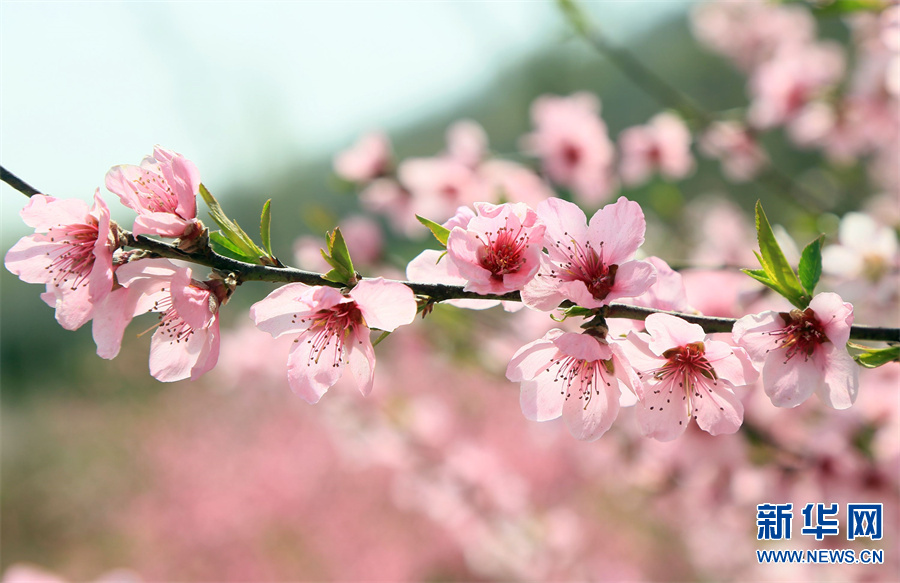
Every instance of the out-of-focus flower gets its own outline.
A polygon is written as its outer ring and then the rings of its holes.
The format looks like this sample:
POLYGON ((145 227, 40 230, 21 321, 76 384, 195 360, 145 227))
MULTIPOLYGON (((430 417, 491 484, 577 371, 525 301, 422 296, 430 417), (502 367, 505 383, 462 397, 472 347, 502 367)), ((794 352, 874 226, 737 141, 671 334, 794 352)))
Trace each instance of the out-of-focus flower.
POLYGON ((699 40, 717 52, 729 58, 742 70, 749 71, 770 58, 781 46, 803 44, 812 40, 815 35, 815 22, 808 9, 801 6, 771 4, 762 0, 746 0, 741 2, 719 1, 702 3, 695 6, 691 21, 694 34, 699 40))
POLYGON ((683 121, 676 115, 666 112, 655 115, 646 125, 632 127, 623 131, 619 138, 620 160, 620 175, 624 184, 634 186, 645 183, 654 172, 658 172, 667 179, 676 180, 686 177, 694 170, 695 164, 690 151, 691 133, 683 121))
POLYGON ((459 205, 472 205, 476 202, 488 199, 488 188, 473 169, 453 158, 441 157, 432 158, 415 158, 404 160, 397 169, 400 182, 412 195, 411 202, 412 212, 435 221, 443 221, 450 217, 459 205))
POLYGON ((849 163, 864 155, 877 151, 896 139, 900 125, 895 103, 889 103, 881 100, 851 96, 838 103, 834 104, 817 101, 810 103, 801 110, 787 128, 789 137, 797 146, 822 148, 830 160, 840 163, 849 163))
POLYGON ((340 379, 345 363, 349 365, 363 395, 370 394, 374 381, 375 354, 369 335, 370 327, 390 332, 402 325, 411 323, 416 313, 416 303, 412 291, 402 284, 378 278, 359 282, 345 297, 337 289, 325 287, 311 287, 301 283, 294 283, 283 286, 252 306, 250 315, 258 327, 275 337, 299 333, 290 352, 288 360, 288 380, 293 391, 309 403, 316 403, 326 391, 340 379))
POLYGON ((115 166, 106 174, 106 188, 118 195, 122 203, 138 213, 133 229, 134 234, 145 234, 184 238, 198 234, 203 229, 196 217, 196 198, 200 185, 199 171, 195 165, 178 153, 156 146, 152 156, 144 158, 140 166, 130 165, 115 166))
POLYGON ((555 328, 541 338, 522 347, 510 361, 506 374, 509 380, 521 383, 520 405, 526 418, 538 421, 550 420, 562 416, 571 434, 580 440, 596 440, 608 430, 618 415, 622 391, 635 392, 638 381, 620 347, 615 344, 609 344, 590 334, 565 333, 555 328))
POLYGON ((766 393, 777 407, 795 407, 804 401, 814 392, 829 406, 836 409, 847 409, 855 401, 858 389, 858 367, 849 354, 846 347, 853 321, 853 307, 834 293, 822 293, 815 296, 806 310, 795 309, 787 313, 770 311, 746 316, 736 322, 733 332, 734 341, 746 350, 755 363, 762 368, 762 377, 766 393))
POLYGON ((636 415, 644 435, 668 442, 682 435, 692 417, 702 429, 713 435, 733 433, 739 429, 743 419, 743 405, 732 389, 754 381, 758 375, 743 349, 732 347, 705 334, 701 327, 670 315, 657 313, 649 315, 645 322, 647 334, 631 332, 622 348, 643 383, 637 389, 640 400, 636 415))
POLYGON ((383 175, 389 168, 391 161, 391 145, 387 136, 382 132, 372 132, 362 136, 349 148, 336 155, 333 164, 335 173, 343 179, 353 182, 364 183, 369 182, 383 175))
POLYGON ((845 215, 841 221, 838 234, 838 244, 828 245, 823 250, 823 273, 846 279, 856 279, 863 278, 872 283, 877 282, 891 270, 898 267, 898 246, 897 235, 891 228, 877 224, 871 217, 865 214, 852 212, 845 215))
POLYGON ((47 291, 43 296, 46 302, 56 308, 56 320, 65 328, 71 330, 77 329, 92 317, 96 305, 108 296, 113 286, 113 253, 117 246, 117 235, 105 202, 99 197, 99 188, 94 196, 94 205, 89 209, 86 203, 80 200, 62 200, 39 194, 32 196, 20 214, 27 225, 35 229, 35 234, 21 238, 5 255, 5 267, 26 283, 46 283, 47 291))
POLYGON ((752 101, 748 114, 748 120, 753 127, 764 129, 772 128, 788 122, 809 102, 837 84, 844 73, 845 59, 841 45, 828 41, 784 48, 756 70, 750 82, 750 90, 752 101))
POLYGON ((523 203, 496 205, 485 203, 475 203, 477 214, 465 227, 455 226, 451 232, 447 242, 448 259, 455 264, 461 276, 466 279, 465 289, 479 293, 495 293, 499 294, 522 289, 534 276, 540 264, 545 228, 539 221, 536 213, 523 203))
POLYGON ((654 284, 644 293, 638 296, 628 299, 626 303, 661 310, 689 313, 694 311, 688 301, 682 275, 670 267, 665 261, 658 257, 652 256, 644 259, 656 269, 657 278, 654 284))
MULTIPOLYGON (((4 573, 0 583, 67 583, 67 580, 53 573, 38 567, 23 563, 16 563, 9 566, 4 573)), ((93 583, 140 583, 141 577, 135 573, 124 569, 119 569, 104 574, 97 578, 93 583)))
POLYGON ((447 156, 470 168, 476 168, 487 153, 488 138, 483 128, 477 123, 471 120, 460 120, 451 125, 446 132, 447 156))
POLYGON ((606 125, 600 117, 600 102, 594 95, 587 93, 577 93, 568 97, 546 96, 539 97, 531 106, 531 117, 536 131, 523 137, 522 148, 527 152, 540 158, 544 170, 552 181, 572 189, 578 198, 586 203, 595 205, 607 200, 615 188, 612 170, 614 159, 614 147, 608 136, 606 125))
POLYGON ((478 168, 478 174, 487 185, 491 200, 497 200, 502 202, 525 203, 533 208, 542 201, 556 195, 548 184, 531 170, 519 164, 505 160, 493 159, 484 162, 478 168))
POLYGON ((346 217, 340 221, 339 226, 348 248, 355 263, 366 266, 370 266, 378 262, 382 254, 384 241, 380 226, 372 219, 362 215, 346 217))
POLYGON ((192 279, 191 268, 179 267, 164 259, 145 259, 123 265, 117 269, 117 281, 127 289, 117 310, 109 309, 103 315, 105 343, 114 345, 117 353, 124 329, 133 316, 149 311, 159 313, 159 323, 151 341, 149 364, 151 375, 160 381, 170 382, 189 378, 195 380, 215 366, 218 358, 220 339, 218 309, 229 298, 222 281, 201 282, 192 279))
POLYGON ((722 170, 727 178, 735 182, 743 182, 753 179, 768 162, 768 157, 748 128, 739 122, 733 121, 717 121, 712 123, 700 137, 698 143, 701 152, 706 156, 720 160, 722 165, 722 170))
POLYGON ((527 306, 544 311, 554 310, 565 299, 587 308, 596 308, 621 298, 639 296, 648 290, 656 280, 655 268, 647 262, 631 260, 644 240, 645 220, 639 204, 621 197, 616 203, 607 205, 595 213, 588 224, 585 215, 578 206, 554 197, 538 205, 537 214, 546 226, 545 245, 550 255, 542 255, 542 263, 537 275, 523 288, 522 297, 527 306))

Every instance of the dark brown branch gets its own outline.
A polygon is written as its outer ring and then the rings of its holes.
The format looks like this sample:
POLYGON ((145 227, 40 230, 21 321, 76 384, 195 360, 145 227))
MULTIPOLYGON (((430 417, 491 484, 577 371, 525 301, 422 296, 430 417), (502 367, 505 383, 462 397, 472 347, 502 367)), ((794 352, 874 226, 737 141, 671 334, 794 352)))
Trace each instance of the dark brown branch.
POLYGON ((4 167, 0 166, 0 179, 18 191, 30 197, 36 194, 40 194, 39 191, 8 171, 4 167))
MULTIPOLYGON (((120 237, 125 246, 143 250, 157 257, 183 260, 206 266, 223 275, 233 274, 239 283, 253 281, 280 283, 302 283, 313 286, 345 287, 344 285, 324 279, 321 274, 288 267, 278 267, 245 263, 218 254, 207 245, 202 250, 190 252, 181 250, 177 246, 120 229, 120 237)), ((667 313, 699 325, 708 333, 730 332, 736 320, 729 318, 721 318, 665 311, 613 303, 600 311, 604 317, 643 320, 652 313, 667 313)), ((435 302, 440 302, 455 299, 474 299, 512 301, 522 301, 519 292, 515 291, 504 294, 479 294, 464 290, 462 286, 420 283, 400 281, 418 295, 435 302)), ((857 326, 851 328, 851 339, 900 343, 900 328, 857 326)), ((39 192, 3 169, 2 180, 29 197, 39 192)))

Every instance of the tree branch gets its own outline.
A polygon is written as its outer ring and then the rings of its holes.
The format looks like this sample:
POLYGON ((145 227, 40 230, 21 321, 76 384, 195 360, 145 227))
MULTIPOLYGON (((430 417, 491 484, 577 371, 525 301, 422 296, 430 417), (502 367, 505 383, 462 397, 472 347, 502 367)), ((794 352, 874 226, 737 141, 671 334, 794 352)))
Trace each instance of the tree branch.
MULTIPOLYGON (((321 274, 288 267, 279 267, 246 263, 218 254, 208 245, 197 251, 185 251, 172 244, 160 241, 119 228, 122 241, 126 246, 146 251, 156 257, 182 260, 209 267, 222 275, 233 274, 239 283, 253 281, 277 283, 302 283, 312 286, 344 287, 344 284, 325 279, 321 274)), ((610 318, 622 318, 641 320, 654 313, 667 313, 699 325, 708 333, 730 332, 736 320, 732 318, 722 318, 680 313, 614 303, 600 309, 600 315, 610 318)), ((461 286, 400 281, 417 295, 426 297, 433 302, 439 302, 456 299, 471 299, 513 301, 521 301, 520 293, 515 291, 504 294, 479 294, 466 290, 461 286)), ((850 339, 900 343, 900 328, 873 327, 856 325, 851 328, 850 339)), ((0 166, 0 179, 28 197, 41 193, 0 166)))

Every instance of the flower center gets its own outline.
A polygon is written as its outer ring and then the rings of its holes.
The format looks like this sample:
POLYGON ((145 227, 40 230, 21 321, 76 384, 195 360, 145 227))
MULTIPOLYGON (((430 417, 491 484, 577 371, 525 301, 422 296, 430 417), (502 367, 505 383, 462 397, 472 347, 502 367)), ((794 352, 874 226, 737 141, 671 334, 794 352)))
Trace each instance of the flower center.
POLYGON ((138 195, 144 199, 143 208, 151 212, 157 212, 175 214, 178 204, 178 199, 170 186, 162 176, 149 170, 141 169, 141 175, 132 181, 138 186, 138 195))
POLYGON ((785 323, 785 327, 769 333, 776 337, 780 348, 786 349, 785 363, 797 354, 804 354, 804 360, 808 360, 817 346, 829 341, 820 322, 811 308, 804 310, 795 309, 790 312, 779 314, 785 323))
POLYGON ((345 342, 355 328, 363 324, 362 314, 355 302, 346 302, 325 310, 321 310, 311 317, 313 321, 308 330, 308 335, 307 343, 312 345, 309 355, 307 365, 311 366, 318 363, 323 354, 328 351, 331 345, 331 359, 333 367, 340 367, 343 359, 345 342))
POLYGON ((714 369, 705 357, 705 347, 702 341, 673 348, 663 352, 662 356, 667 359, 666 363, 654 372, 654 376, 661 380, 675 374, 681 374, 688 378, 692 378, 699 374, 715 381, 717 377, 714 369))
POLYGON ((575 384, 577 398, 584 400, 584 408, 586 408, 594 394, 599 394, 602 385, 611 386, 604 373, 613 374, 613 360, 603 361, 605 360, 588 361, 559 353, 558 357, 552 360, 546 371, 550 372, 555 365, 557 369, 553 382, 562 384, 561 392, 567 401, 572 395, 572 388, 575 384))
POLYGON ((523 233, 521 225, 515 233, 506 227, 499 228, 496 233, 490 232, 485 233, 483 238, 479 236, 484 246, 478 252, 480 265, 492 273, 492 279, 501 280, 503 275, 517 272, 525 262, 524 251, 528 243, 528 238, 523 233))
POLYGON ((582 157, 581 149, 575 145, 567 142, 563 144, 562 149, 561 156, 564 163, 567 167, 572 168, 578 165, 582 157))
POLYGON ((57 243, 56 250, 47 254, 52 257, 51 264, 46 268, 52 276, 52 283, 59 288, 66 283, 70 283, 73 291, 87 279, 92 269, 95 258, 93 253, 98 237, 99 229, 96 221, 92 216, 88 224, 72 224, 51 229, 49 234, 51 242, 57 243))
POLYGON ((567 281, 579 280, 585 283, 588 290, 595 299, 602 300, 608 296, 614 286, 616 273, 618 268, 616 264, 607 265, 604 261, 602 254, 602 242, 600 254, 594 250, 589 241, 583 246, 575 240, 570 240, 570 244, 563 245, 561 241, 556 242, 555 247, 566 257, 567 261, 559 265, 560 271, 552 270, 549 275, 567 281))

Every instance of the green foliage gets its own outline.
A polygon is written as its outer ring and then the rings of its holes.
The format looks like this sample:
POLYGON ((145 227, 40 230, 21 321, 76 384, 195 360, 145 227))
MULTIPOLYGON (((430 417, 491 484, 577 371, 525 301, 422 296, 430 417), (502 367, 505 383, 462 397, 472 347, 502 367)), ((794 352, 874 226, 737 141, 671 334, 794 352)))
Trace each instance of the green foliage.
POLYGON ((429 229, 438 241, 445 247, 446 247, 450 231, 441 225, 423 217, 416 215, 418 221, 429 229))
POLYGON ((875 368, 894 361, 900 361, 900 346, 890 346, 886 348, 866 350, 853 358, 862 366, 868 368, 875 368))
POLYGON ((760 250, 756 255, 762 267, 761 271, 746 269, 743 272, 779 293, 790 301, 795 306, 802 309, 807 307, 811 298, 804 290, 798 277, 788 262, 776 239, 760 202, 756 203, 756 218, 757 238, 760 250))
POLYGON ((332 232, 326 234, 327 251, 323 249, 321 253, 326 262, 334 268, 322 276, 327 280, 352 286, 356 284, 358 279, 356 272, 349 254, 349 250, 339 228, 335 228, 332 232))
POLYGON ((822 273, 822 256, 821 249, 824 236, 820 236, 809 244, 803 251, 799 262, 798 271, 799 278, 807 294, 811 297, 822 273))
POLYGON ((269 257, 274 257, 271 244, 271 199, 268 199, 264 204, 261 215, 260 230, 261 239, 264 247, 269 257))
POLYGON ((228 251, 223 254, 242 261, 260 264, 269 262, 262 259, 270 257, 267 253, 258 247, 236 222, 229 219, 222 209, 220 204, 202 183, 199 190, 201 195, 209 208, 209 215, 220 228, 221 237, 216 237, 217 233, 210 233, 210 240, 214 242, 214 250, 228 251), (227 246, 224 241, 228 242, 227 246))
POLYGON ((825 17, 841 16, 858 12, 880 12, 889 6, 889 3, 884 0, 835 0, 830 3, 823 5, 816 3, 813 6, 813 13, 818 16, 825 17))

